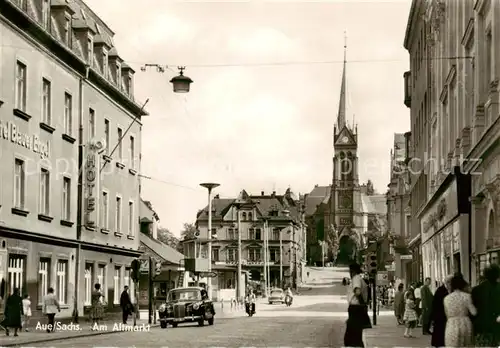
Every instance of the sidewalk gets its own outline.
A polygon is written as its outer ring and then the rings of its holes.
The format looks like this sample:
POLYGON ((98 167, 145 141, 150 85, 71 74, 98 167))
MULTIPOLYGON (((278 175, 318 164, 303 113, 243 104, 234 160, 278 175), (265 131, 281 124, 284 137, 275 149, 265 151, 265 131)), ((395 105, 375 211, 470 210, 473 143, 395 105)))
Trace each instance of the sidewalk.
POLYGON ((422 334, 422 329, 420 326, 412 331, 415 338, 403 338, 405 327, 396 325, 395 317, 389 316, 377 316, 377 325, 372 328, 373 329, 364 330, 364 339, 366 347, 377 347, 381 348, 386 347, 426 347, 430 346, 431 336, 426 336, 422 334))

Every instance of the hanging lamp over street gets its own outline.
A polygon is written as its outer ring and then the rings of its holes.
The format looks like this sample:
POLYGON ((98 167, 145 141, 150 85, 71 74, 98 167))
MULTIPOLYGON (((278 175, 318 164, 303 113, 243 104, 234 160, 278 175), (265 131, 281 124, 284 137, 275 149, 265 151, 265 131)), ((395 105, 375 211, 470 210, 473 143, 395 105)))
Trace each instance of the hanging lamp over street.
POLYGON ((173 91, 176 93, 188 93, 190 90, 190 84, 194 82, 193 81, 192 79, 184 75, 183 71, 185 70, 185 67, 178 67, 179 71, 179 75, 175 77, 173 77, 169 82, 173 84, 173 91))

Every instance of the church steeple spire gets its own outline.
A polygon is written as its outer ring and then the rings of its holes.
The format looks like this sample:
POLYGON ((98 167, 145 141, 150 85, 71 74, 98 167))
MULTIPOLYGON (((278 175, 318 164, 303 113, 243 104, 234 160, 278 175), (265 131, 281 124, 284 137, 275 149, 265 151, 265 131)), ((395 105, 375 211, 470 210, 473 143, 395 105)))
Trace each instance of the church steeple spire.
POLYGON ((347 36, 345 31, 344 34, 344 51, 343 72, 342 77, 340 94, 339 103, 339 107, 337 119, 337 126, 340 131, 346 124, 346 62, 347 40, 347 36))

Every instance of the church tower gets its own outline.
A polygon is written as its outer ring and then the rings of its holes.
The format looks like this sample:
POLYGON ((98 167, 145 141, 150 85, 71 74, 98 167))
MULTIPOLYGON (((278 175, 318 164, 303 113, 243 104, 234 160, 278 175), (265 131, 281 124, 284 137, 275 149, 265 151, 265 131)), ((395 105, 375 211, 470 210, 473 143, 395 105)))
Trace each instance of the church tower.
MULTIPOLYGON (((333 144, 334 148, 333 167, 333 176, 330 199, 330 213, 337 230, 340 243, 345 242, 341 239, 346 236, 350 237, 355 232, 361 233, 356 228, 360 223, 361 199, 358 174, 358 158, 357 154, 358 146, 358 140, 357 127, 354 125, 349 125, 346 120, 346 57, 347 45, 345 41, 344 48, 344 55, 343 70, 337 119, 334 129, 333 144)), ((352 243, 357 238, 350 238, 352 243)))

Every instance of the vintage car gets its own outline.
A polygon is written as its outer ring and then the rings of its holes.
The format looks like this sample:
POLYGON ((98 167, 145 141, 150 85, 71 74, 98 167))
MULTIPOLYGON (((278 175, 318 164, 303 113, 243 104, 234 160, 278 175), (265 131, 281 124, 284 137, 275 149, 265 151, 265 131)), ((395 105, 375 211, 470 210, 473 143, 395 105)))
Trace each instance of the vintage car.
POLYGON ((160 306, 158 310, 161 328, 166 328, 168 324, 172 325, 175 329, 179 323, 192 322, 197 322, 199 326, 203 326, 206 320, 210 326, 214 324, 215 311, 213 303, 208 297, 206 290, 200 287, 188 287, 186 288, 177 288, 169 291, 166 302, 160 306))
POLYGON ((282 289, 272 289, 270 292, 268 300, 269 304, 279 303, 283 304, 285 300, 285 295, 282 289))

